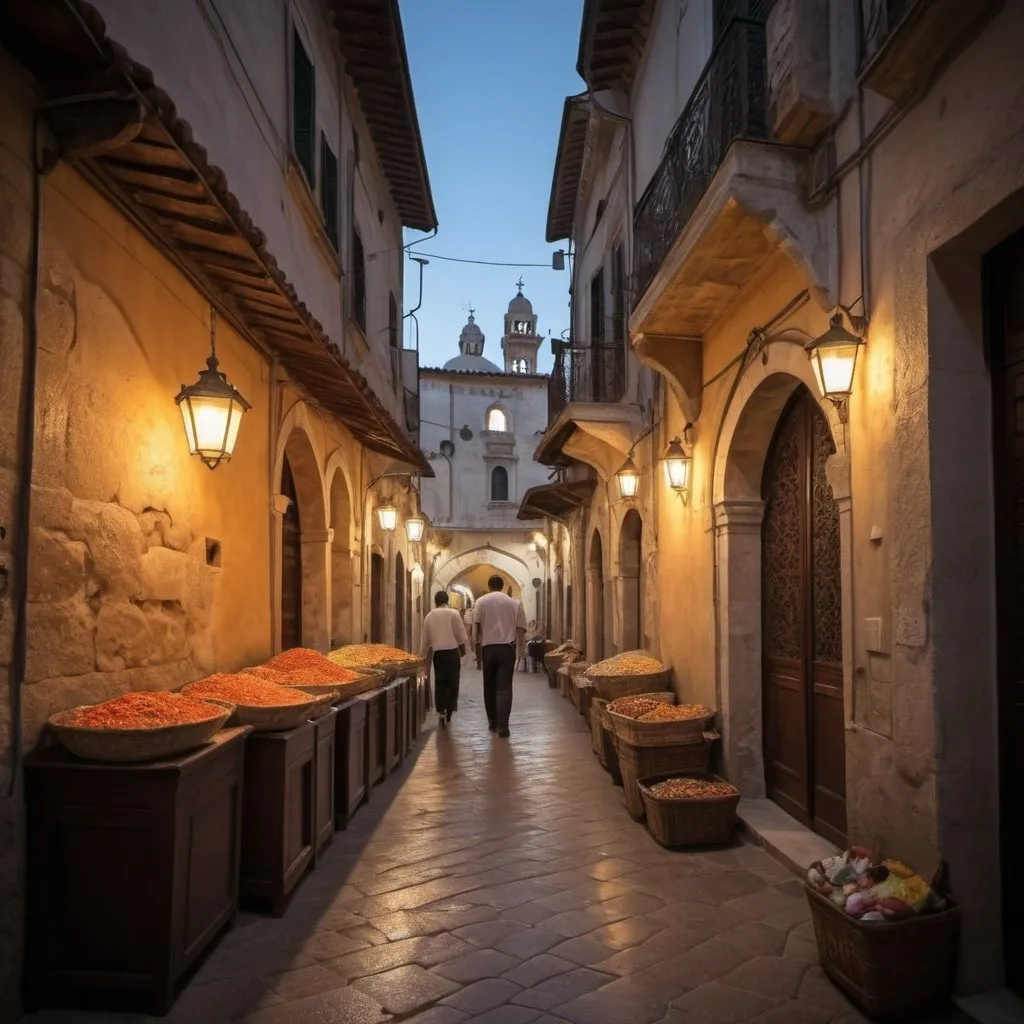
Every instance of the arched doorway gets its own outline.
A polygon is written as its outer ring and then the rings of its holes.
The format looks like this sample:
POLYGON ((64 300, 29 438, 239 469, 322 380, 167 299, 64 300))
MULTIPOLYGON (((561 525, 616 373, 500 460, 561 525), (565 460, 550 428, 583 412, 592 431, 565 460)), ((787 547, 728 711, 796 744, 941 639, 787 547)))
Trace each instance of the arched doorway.
POLYGON ((403 555, 397 551, 395 558, 395 612, 394 643, 396 647, 404 648, 406 641, 405 637, 406 631, 406 576, 403 555))
POLYGON ((351 642, 355 639, 354 624, 354 596, 352 530, 352 508, 348 485, 343 471, 339 468, 334 472, 330 485, 330 521, 333 534, 331 549, 331 647, 337 647, 351 642))
POLYGON ((641 568, 642 554, 642 520, 636 509, 629 509, 624 517, 620 534, 619 557, 621 628, 620 649, 624 651, 635 650, 644 647, 643 610, 643 584, 641 568))
POLYGON ((603 553, 600 533, 596 529, 593 534, 587 572, 587 607, 589 611, 587 646, 588 657, 594 662, 603 660, 605 656, 605 629, 603 553))
POLYGON ((290 464, 286 455, 282 470, 281 494, 289 500, 282 519, 282 556, 281 629, 281 645, 283 650, 302 645, 302 559, 301 524, 298 500, 290 464))
POLYGON ((382 643, 384 639, 384 559, 382 555, 374 552, 371 556, 370 577, 370 641, 376 643, 382 643))
POLYGON ((846 837, 844 690, 842 660, 842 599, 839 512, 826 476, 826 461, 835 451, 828 423, 810 392, 801 385, 794 392, 778 421, 763 471, 762 572, 761 576, 762 628, 763 744, 767 795, 792 815, 843 848, 846 837))

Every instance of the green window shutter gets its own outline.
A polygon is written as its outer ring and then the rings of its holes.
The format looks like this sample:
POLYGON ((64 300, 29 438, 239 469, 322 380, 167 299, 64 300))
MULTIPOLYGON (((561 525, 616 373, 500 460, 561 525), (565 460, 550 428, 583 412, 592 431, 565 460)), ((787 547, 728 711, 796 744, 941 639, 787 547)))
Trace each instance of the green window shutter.
POLYGON ((297 33, 293 33, 293 135, 292 142, 295 156, 303 170, 311 189, 315 187, 315 71, 312 63, 297 33))
POLYGON ((325 225, 325 231, 334 249, 339 250, 339 167, 337 157, 331 149, 325 135, 321 132, 321 184, 320 203, 325 225))

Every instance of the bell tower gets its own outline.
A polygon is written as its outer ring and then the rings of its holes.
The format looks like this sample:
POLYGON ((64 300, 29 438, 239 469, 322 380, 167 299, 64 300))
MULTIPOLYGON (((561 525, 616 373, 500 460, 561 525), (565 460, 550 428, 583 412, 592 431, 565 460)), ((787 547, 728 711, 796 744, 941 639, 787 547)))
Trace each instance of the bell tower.
POLYGON ((523 294, 524 283, 521 277, 516 283, 517 293, 510 303, 505 318, 502 345, 506 373, 522 373, 533 374, 537 373, 537 355, 542 340, 537 334, 537 318, 529 301, 523 294))

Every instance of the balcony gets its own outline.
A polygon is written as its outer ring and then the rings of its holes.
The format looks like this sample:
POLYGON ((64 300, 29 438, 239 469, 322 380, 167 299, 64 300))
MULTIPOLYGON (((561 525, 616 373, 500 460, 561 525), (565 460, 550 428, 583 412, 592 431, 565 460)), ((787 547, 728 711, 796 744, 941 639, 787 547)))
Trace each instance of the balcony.
POLYGON ((732 143, 738 139, 767 140, 766 109, 766 39, 764 22, 737 18, 723 32, 687 104, 668 138, 665 156, 637 206, 634 219, 634 268, 637 296, 644 294, 721 166, 732 143))
POLYGON ((860 79, 866 87, 895 102, 904 100, 962 45, 971 38, 973 33, 1000 5, 999 0, 861 0, 862 29, 860 79))
POLYGON ((570 402, 618 403, 625 394, 626 377, 625 348, 623 343, 606 344, 600 343, 579 347, 566 343, 556 343, 555 363, 549 383, 549 422, 555 419, 570 402))

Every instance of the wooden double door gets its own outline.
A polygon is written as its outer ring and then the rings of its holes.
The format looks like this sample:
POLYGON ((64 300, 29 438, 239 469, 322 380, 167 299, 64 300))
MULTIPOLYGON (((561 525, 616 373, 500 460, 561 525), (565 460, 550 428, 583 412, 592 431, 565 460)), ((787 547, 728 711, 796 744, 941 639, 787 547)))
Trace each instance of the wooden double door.
POLYGON ((786 811, 842 848, 846 839, 846 772, 842 658, 842 617, 839 513, 826 477, 826 460, 835 451, 827 421, 809 390, 799 387, 779 420, 765 465, 762 490, 765 506, 762 534, 763 751, 768 796, 786 811))
POLYGON ((993 388, 993 443, 996 514, 997 649, 1001 844, 1004 942, 1007 986, 1024 997, 1024 894, 1018 877, 1020 864, 1024 862, 1024 232, 1019 232, 996 250, 988 261, 990 360, 993 388))

